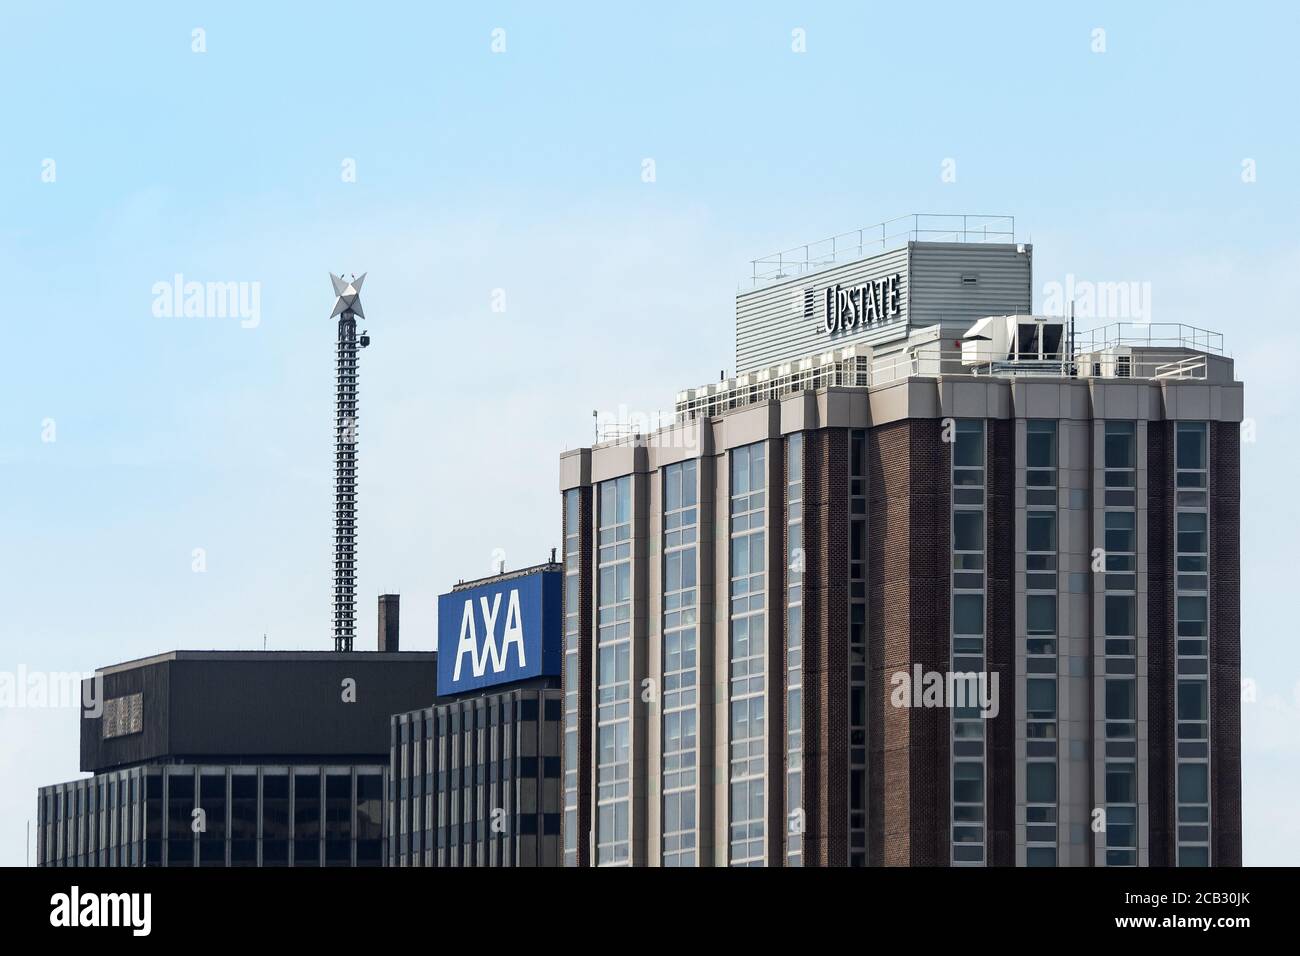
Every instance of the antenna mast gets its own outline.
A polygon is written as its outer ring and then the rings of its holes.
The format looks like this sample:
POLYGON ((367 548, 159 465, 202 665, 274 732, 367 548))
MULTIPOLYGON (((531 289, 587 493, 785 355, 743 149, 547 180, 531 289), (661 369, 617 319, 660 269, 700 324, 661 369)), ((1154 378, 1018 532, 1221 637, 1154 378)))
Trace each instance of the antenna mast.
POLYGON ((358 402, 358 350, 369 345, 369 337, 364 330, 358 337, 355 319, 366 318, 358 297, 366 274, 347 280, 330 273, 337 300, 330 318, 338 316, 337 339, 337 380, 335 436, 336 458, 335 543, 333 609, 334 642, 336 651, 352 651, 355 632, 356 463, 358 402))

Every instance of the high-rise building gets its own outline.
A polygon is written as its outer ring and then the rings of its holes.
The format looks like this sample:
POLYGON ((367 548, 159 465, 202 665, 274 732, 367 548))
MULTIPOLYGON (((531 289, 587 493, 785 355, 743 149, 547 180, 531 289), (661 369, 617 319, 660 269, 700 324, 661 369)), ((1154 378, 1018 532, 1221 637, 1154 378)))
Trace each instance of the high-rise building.
POLYGON ((737 377, 679 393, 671 424, 618 434, 560 456, 564 545, 564 862, 568 865, 1237 865, 1241 864, 1239 528, 1239 440, 1244 394, 1218 334, 1181 325, 1114 323, 1077 335, 1070 319, 1032 314, 1032 247, 1015 242, 1010 219, 912 219, 897 236, 880 226, 754 262, 752 287, 736 295, 737 377))
POLYGON ((561 722, 560 657, 561 567, 553 562, 460 583, 438 599, 439 650, 437 699, 429 706, 391 718, 389 837, 389 866, 555 866, 560 864, 561 802, 561 722))

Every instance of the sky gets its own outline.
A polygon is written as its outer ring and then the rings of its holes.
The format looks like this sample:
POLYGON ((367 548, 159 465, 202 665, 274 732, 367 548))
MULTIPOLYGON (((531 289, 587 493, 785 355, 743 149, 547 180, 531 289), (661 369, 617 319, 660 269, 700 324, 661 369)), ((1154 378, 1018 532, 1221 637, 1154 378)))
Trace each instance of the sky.
MULTIPOLYGON (((1017 239, 1034 244, 1035 307, 1053 282, 1133 282, 1149 292, 1150 319, 1219 330, 1244 382, 1250 431, 1242 453, 1242 674, 1254 687, 1243 707, 1244 854, 1247 864, 1300 863, 1300 657, 1294 607, 1297 357, 1300 353, 1300 133, 1294 120, 1300 14, 1293 5, 981 3, 454 4, 70 3, 9 1, 0 8, 0 87, 9 90, 0 145, 0 276, 6 297, 0 386, 0 674, 78 672, 168 650, 330 647, 334 303, 327 272, 368 273, 362 298, 373 343, 361 356, 358 648, 374 647, 375 594, 401 592, 403 647, 433 649, 436 596, 458 580, 543 561, 560 542, 559 454, 593 440, 593 417, 670 410, 676 392, 734 371, 734 296, 756 256, 915 212, 1014 215, 1017 239), (235 315, 166 315, 164 291, 184 282, 236 283, 250 307, 235 315)), ((77 710, 24 699, 0 709, 0 865, 23 865, 38 786, 78 777, 77 710)))

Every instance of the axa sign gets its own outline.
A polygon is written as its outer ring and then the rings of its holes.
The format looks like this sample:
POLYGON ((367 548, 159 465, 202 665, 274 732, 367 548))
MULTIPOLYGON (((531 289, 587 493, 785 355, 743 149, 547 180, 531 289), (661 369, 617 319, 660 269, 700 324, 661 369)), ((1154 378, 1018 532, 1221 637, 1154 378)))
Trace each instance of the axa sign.
POLYGON ((561 659, 560 638, 561 622, 561 572, 557 569, 501 578, 439 596, 438 617, 438 695, 448 695, 560 672, 561 659))

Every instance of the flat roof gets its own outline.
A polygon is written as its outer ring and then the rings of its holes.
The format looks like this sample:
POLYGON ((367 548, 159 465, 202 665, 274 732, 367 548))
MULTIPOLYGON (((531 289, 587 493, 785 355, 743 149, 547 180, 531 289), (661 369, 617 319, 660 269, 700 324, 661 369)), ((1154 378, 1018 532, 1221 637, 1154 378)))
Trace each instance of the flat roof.
POLYGON ((452 593, 490 583, 509 580, 548 570, 561 571, 563 566, 560 562, 547 562, 541 564, 506 572, 491 575, 467 581, 460 581, 452 587, 452 593))
POLYGON ((431 661, 437 656, 435 651, 395 651, 387 652, 373 651, 289 650, 243 651, 219 650, 174 650, 97 668, 96 673, 109 674, 170 661, 257 662, 297 662, 357 659, 384 661, 431 661))

